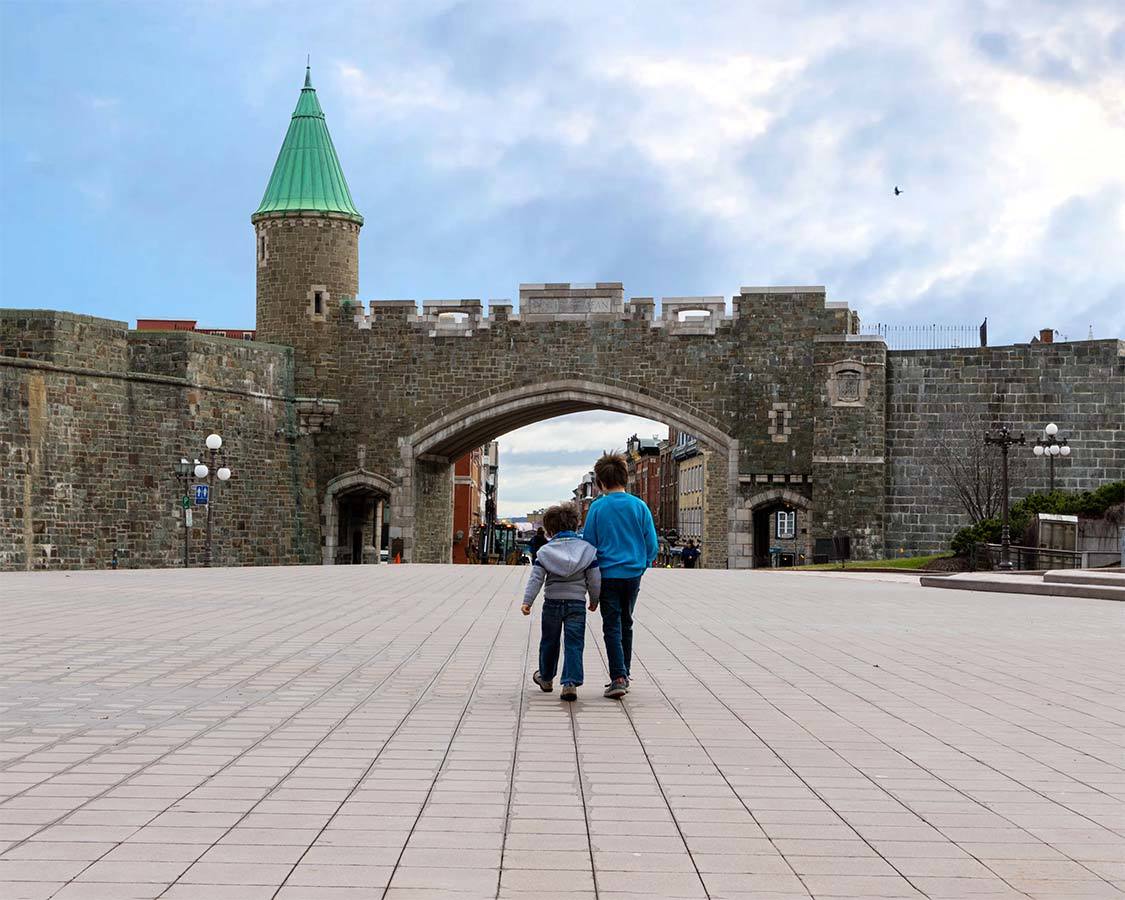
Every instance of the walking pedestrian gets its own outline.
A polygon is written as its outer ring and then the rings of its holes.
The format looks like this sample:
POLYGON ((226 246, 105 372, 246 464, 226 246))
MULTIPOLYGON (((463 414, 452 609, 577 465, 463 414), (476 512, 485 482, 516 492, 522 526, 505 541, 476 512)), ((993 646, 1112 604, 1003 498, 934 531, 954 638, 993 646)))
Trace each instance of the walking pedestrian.
POLYGON ((657 556, 658 541, 652 514, 644 502, 626 491, 628 471, 624 455, 609 452, 599 459, 594 468, 595 480, 603 494, 593 502, 587 515, 583 533, 583 538, 595 547, 601 572, 601 610, 603 634, 611 679, 604 693, 606 698, 619 699, 628 692, 633 638, 633 616, 643 574, 657 556))

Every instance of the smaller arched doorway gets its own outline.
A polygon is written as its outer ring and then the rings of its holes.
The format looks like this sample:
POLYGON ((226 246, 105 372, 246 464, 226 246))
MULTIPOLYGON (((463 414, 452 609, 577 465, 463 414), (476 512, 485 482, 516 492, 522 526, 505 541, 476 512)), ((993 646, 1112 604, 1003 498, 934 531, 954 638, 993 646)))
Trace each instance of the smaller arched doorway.
POLYGON ((322 509, 322 532, 323 536, 322 561, 324 565, 357 564, 376 564, 380 562, 380 556, 388 529, 385 512, 393 487, 388 479, 362 469, 357 469, 335 478, 327 484, 322 509))
POLYGON ((803 494, 787 489, 774 489, 752 496, 748 502, 751 510, 752 564, 754 568, 780 567, 798 565, 811 561, 810 528, 810 499, 803 494))

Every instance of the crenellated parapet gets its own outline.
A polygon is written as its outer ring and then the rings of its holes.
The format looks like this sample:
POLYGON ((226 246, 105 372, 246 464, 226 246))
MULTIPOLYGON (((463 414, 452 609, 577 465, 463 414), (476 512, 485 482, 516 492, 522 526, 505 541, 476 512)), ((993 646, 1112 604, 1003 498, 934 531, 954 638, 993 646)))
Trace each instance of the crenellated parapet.
POLYGON ((586 284, 556 283, 521 284, 518 307, 508 299, 494 299, 485 304, 481 299, 438 299, 421 301, 407 300, 373 300, 365 310, 362 304, 353 304, 348 308, 357 328, 368 331, 383 321, 404 322, 432 337, 468 337, 491 328, 498 323, 547 324, 565 322, 595 325, 600 323, 643 322, 670 335, 712 336, 741 319, 760 320, 800 310, 818 317, 826 334, 858 334, 859 317, 844 303, 826 301, 824 287, 744 287, 730 301, 719 295, 624 298, 623 284, 618 282, 586 284))

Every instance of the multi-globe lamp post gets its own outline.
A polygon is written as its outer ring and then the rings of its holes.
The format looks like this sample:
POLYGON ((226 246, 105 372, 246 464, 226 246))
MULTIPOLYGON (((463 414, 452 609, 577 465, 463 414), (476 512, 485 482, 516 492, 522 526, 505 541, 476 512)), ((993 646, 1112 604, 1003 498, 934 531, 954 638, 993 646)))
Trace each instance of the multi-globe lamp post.
POLYGON ((1013 568, 1010 555, 1009 500, 1008 458, 1010 446, 1026 443, 1022 432, 1017 436, 1011 434, 1006 426, 1002 426, 996 433, 987 433, 984 438, 984 444, 998 446, 1001 452, 1002 460, 1001 517, 1002 524, 1001 531, 1001 556, 999 568, 1005 570, 1013 568))
POLYGON ((180 481, 182 490, 181 501, 181 513, 183 517, 183 564, 185 568, 190 566, 190 498, 189 494, 190 482, 193 472, 193 463, 183 456, 181 458, 175 467, 175 473, 180 481))
POLYGON ((1071 450, 1065 437, 1058 437, 1058 426, 1054 423, 1049 423, 1044 430, 1044 436, 1037 439, 1033 449, 1035 456, 1047 458, 1049 466, 1049 489, 1052 493, 1055 488, 1055 461, 1057 457, 1069 457, 1071 450))
POLYGON ((206 464, 196 458, 193 471, 196 478, 200 480, 207 479, 208 485, 206 527, 203 567, 210 567, 212 562, 212 508, 214 501, 214 483, 216 478, 224 483, 230 479, 232 473, 225 460, 225 456, 219 457, 223 442, 220 435, 213 433, 207 437, 205 442, 210 465, 206 464))

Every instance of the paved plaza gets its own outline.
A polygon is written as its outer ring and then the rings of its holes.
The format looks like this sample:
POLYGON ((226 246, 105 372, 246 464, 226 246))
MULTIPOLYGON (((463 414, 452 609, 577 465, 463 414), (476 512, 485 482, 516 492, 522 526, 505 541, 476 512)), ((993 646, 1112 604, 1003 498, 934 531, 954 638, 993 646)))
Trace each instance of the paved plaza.
POLYGON ((532 688, 539 617, 522 618, 517 605, 526 569, 432 566, 8 574, 0 576, 0 891, 3 900, 142 898, 325 900, 464 898, 973 898, 1125 898, 1125 712, 1121 660, 1125 606, 1108 601, 932 590, 909 577, 708 571, 653 571, 639 599, 633 690, 622 703, 600 698, 606 675, 598 616, 590 616, 585 659, 587 682, 573 706, 532 688))

